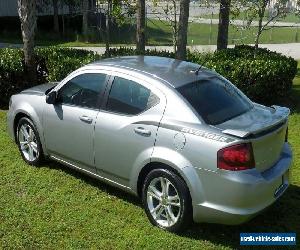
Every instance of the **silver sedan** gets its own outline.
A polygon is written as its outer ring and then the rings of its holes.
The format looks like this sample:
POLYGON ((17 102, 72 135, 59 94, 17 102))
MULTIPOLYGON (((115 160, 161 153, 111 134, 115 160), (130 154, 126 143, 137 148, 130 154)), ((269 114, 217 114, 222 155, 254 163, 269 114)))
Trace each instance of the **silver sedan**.
POLYGON ((163 229, 175 232, 186 227, 191 221, 230 224, 238 224, 248 220, 276 201, 287 189, 289 182, 289 171, 292 155, 287 132, 289 109, 277 106, 266 107, 253 102, 227 80, 218 74, 196 64, 162 57, 134 56, 103 60, 85 66, 72 73, 59 83, 49 83, 31 88, 11 97, 8 115, 8 127, 11 135, 17 143, 23 159, 31 165, 38 165, 46 158, 54 160, 141 197, 147 215, 151 223, 163 229))

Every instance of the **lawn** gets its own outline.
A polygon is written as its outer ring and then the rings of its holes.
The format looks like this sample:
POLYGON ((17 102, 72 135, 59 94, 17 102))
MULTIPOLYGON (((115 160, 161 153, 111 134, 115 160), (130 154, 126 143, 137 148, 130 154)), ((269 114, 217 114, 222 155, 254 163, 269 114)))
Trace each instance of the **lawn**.
POLYGON ((249 222, 240 226, 230 226, 207 224, 194 225, 187 231, 179 235, 168 233, 150 225, 138 200, 132 196, 67 168, 55 162, 50 162, 39 168, 26 165, 21 158, 16 146, 7 135, 6 128, 6 112, 0 110, 0 249, 60 249, 64 248, 71 249, 91 248, 96 249, 212 249, 234 249, 239 248, 239 232, 295 232, 300 236, 300 143, 299 139, 300 129, 300 64, 298 74, 294 82, 293 92, 288 101, 293 109, 293 113, 290 118, 289 140, 292 145, 294 153, 294 160, 291 185, 282 198, 265 212, 249 222))
MULTIPOLYGON (((74 32, 70 32, 63 38, 48 31, 38 31, 36 38, 36 44, 40 46, 49 46, 51 45, 81 47, 88 46, 105 46, 98 33, 91 33, 90 37, 91 39, 89 43, 82 42, 82 37, 74 32)), ((201 45, 216 44, 217 39, 218 25, 203 24, 195 23, 190 23, 188 30, 188 45, 201 45)), ((170 27, 167 22, 158 20, 148 19, 146 32, 147 42, 148 45, 172 45, 172 32, 170 27)), ((260 43, 289 43, 298 42, 300 38, 299 29, 297 32, 297 28, 277 27, 263 32, 261 36, 260 43)), ((115 27, 111 35, 111 44, 115 45, 115 46, 135 44, 135 28, 128 24, 119 27, 115 27)), ((256 28, 252 27, 246 30, 238 29, 230 25, 229 30, 229 44, 253 44, 255 39, 256 28)), ((22 43, 20 32, 9 31, 9 32, 2 31, 0 34, 0 42, 13 43, 22 43)))

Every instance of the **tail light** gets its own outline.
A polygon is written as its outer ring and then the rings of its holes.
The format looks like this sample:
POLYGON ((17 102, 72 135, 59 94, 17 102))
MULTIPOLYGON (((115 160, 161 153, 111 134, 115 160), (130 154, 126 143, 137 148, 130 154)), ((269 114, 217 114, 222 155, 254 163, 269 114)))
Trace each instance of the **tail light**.
POLYGON ((285 137, 285 142, 288 142, 288 128, 287 126, 285 137))
POLYGON ((253 154, 252 144, 250 143, 242 143, 244 144, 240 144, 227 147, 220 150, 219 150, 217 155, 218 159, 217 165, 219 169, 221 169, 233 171, 237 171, 250 169, 255 167, 254 155, 253 154))

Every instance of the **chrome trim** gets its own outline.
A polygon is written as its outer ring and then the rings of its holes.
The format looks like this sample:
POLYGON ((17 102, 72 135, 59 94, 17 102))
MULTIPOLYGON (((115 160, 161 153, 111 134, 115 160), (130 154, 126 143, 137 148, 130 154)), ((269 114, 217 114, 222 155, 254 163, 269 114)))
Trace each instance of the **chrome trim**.
POLYGON ((131 188, 114 181, 107 178, 94 173, 87 170, 79 167, 73 164, 59 158, 54 156, 51 156, 49 157, 64 164, 70 166, 70 167, 78 170, 82 172, 84 172, 99 179, 109 182, 114 183, 112 184, 117 185, 123 188, 125 188, 131 191, 133 190, 131 188))

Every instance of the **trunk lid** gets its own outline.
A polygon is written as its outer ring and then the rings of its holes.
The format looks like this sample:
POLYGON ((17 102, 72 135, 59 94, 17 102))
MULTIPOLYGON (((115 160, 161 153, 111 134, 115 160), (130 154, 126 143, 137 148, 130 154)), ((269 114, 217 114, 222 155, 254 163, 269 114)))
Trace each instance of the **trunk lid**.
POLYGON ((274 165, 280 157, 283 145, 284 145, 288 117, 290 112, 288 108, 276 106, 266 107, 261 105, 255 104, 253 108, 247 112, 230 120, 216 126, 223 131, 223 133, 246 139, 252 142, 253 151, 255 160, 256 168, 261 172, 266 170, 274 165))

